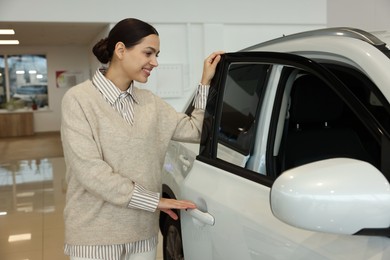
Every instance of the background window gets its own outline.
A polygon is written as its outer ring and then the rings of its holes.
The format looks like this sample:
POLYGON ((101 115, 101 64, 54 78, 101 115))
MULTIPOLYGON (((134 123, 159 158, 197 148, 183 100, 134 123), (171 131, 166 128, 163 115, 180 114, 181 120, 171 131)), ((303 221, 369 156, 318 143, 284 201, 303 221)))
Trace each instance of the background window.
POLYGON ((4 56, 1 56, 0 54, 0 106, 4 104, 7 100, 6 99, 6 94, 5 77, 5 63, 4 56))
POLYGON ((32 102, 36 102, 39 107, 43 107, 48 105, 47 85, 47 72, 46 57, 42 55, 13 55, 7 57, 9 76, 9 80, 11 97, 15 98, 19 98, 23 100, 27 103, 32 102))
MULTIPOLYGON (((0 84, 5 93, 4 97, 10 99, 19 101, 18 104, 23 107, 32 107, 34 103, 38 108, 48 106, 47 72, 47 63, 45 55, 10 55, 8 56, 4 56, 2 61, 3 67, 1 67, 5 75, 3 79, 4 84, 0 84), (8 77, 8 80, 4 80, 5 77, 8 77)), ((3 104, 7 101, 1 101, 3 104)), ((1 96, 1 89, 0 94, 1 96)))

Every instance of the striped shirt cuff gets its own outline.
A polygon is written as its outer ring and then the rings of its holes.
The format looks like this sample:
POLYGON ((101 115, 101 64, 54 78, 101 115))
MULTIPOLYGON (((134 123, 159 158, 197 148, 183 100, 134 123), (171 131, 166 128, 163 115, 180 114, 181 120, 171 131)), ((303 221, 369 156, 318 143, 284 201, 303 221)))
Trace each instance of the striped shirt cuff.
POLYGON ((194 103, 193 104, 196 109, 200 109, 205 110, 207 102, 207 99, 209 91, 210 85, 205 85, 199 84, 198 87, 196 95, 194 99, 194 103))
POLYGON ((135 208, 148 211, 151 212, 155 212, 157 208, 160 198, 160 193, 148 191, 142 186, 137 183, 135 183, 134 187, 134 191, 131 199, 128 205, 129 208, 135 208))

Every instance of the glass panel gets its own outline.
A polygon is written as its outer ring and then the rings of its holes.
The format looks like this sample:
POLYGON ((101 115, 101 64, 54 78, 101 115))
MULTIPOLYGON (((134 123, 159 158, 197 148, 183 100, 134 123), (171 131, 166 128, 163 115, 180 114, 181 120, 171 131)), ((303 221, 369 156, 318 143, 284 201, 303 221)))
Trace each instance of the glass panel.
POLYGON ((364 122, 364 117, 362 117, 349 107, 345 100, 352 98, 352 94, 345 95, 343 99, 325 82, 318 77, 312 74, 303 74, 298 77, 294 81, 290 95, 289 117, 286 123, 285 132, 282 140, 281 153, 284 156, 280 159, 282 171, 316 161, 332 158, 343 157, 356 159, 366 161, 379 168, 381 151, 380 145, 371 133, 364 122))
POLYGON ((10 55, 7 59, 9 75, 10 95, 13 98, 24 100, 26 106, 33 106, 34 103, 39 107, 48 106, 47 79, 47 63, 45 55, 10 55))
POLYGON ((389 135, 390 133, 390 104, 379 90, 378 88, 367 76, 356 70, 346 67, 331 65, 325 65, 344 83, 365 106, 379 122, 386 130, 389 135))
POLYGON ((219 130, 219 137, 218 158, 233 161, 230 159, 239 159, 234 163, 244 167, 249 155, 253 143, 255 130, 255 122, 257 115, 266 78, 269 65, 261 64, 243 64, 239 63, 230 65, 224 91, 224 96, 221 119, 219 130))
POLYGON ((6 103, 6 94, 5 77, 5 63, 4 56, 1 56, 0 54, 0 108, 3 108, 5 103, 6 103))

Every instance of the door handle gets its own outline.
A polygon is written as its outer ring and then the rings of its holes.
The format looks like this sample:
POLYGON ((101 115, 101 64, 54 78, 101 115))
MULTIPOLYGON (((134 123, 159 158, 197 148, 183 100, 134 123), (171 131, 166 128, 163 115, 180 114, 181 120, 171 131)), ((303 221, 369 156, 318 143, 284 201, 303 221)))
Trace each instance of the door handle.
POLYGON ((182 163, 182 167, 183 171, 187 172, 189 167, 191 166, 191 164, 187 156, 186 156, 182 154, 180 154, 179 157, 180 162, 182 163))
POLYGON ((198 209, 187 209, 186 211, 194 218, 201 222, 201 223, 213 226, 215 223, 215 219, 212 215, 207 212, 203 212, 198 209))
POLYGON ((179 154, 179 159, 183 165, 187 166, 188 168, 191 164, 190 162, 188 158, 188 157, 182 154, 180 156, 179 154))

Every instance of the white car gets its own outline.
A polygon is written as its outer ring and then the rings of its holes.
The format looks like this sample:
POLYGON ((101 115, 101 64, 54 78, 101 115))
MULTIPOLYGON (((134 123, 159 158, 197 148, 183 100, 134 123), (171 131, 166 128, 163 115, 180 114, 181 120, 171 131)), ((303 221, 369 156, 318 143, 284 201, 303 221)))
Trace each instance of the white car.
MULTIPOLYGON (((390 71, 390 51, 384 42, 390 39, 385 33, 372 34, 352 28, 329 28, 291 35, 260 44, 238 52, 224 54, 212 83, 205 116, 200 144, 187 144, 172 141, 165 160, 163 176, 163 197, 191 200, 197 204, 197 210, 180 211, 180 221, 171 220, 167 215, 161 214, 161 230, 163 234, 164 259, 208 260, 299 259, 350 259, 357 260, 390 259, 390 71)), ((188 105, 187 114, 192 110, 188 105)))

